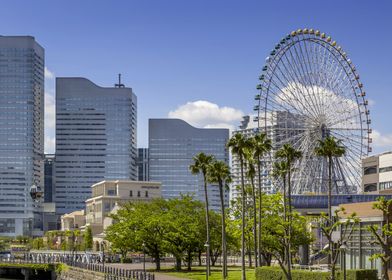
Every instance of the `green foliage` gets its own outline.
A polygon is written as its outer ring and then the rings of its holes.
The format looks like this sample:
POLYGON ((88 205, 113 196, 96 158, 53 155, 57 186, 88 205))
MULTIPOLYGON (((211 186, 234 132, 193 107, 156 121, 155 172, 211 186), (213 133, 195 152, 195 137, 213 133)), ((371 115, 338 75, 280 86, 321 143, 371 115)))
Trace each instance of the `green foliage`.
MULTIPOLYGON (((261 267, 256 269, 256 280, 284 280, 287 278, 282 271, 277 267, 261 267)), ((330 273, 328 272, 315 271, 299 270, 292 270, 292 280, 330 280, 330 273)), ((347 280, 377 280, 378 278, 377 274, 377 270, 347 270, 346 274, 347 280)), ((337 279, 343 279, 343 274, 344 273, 340 272, 337 279)))
POLYGON ((93 240, 92 231, 90 226, 88 226, 85 231, 84 234, 84 245, 85 249, 90 250, 93 248, 93 240))
POLYGON ((1 263, 0 261, 0 268, 24 268, 34 270, 45 270, 43 271, 55 270, 55 269, 54 265, 50 264, 32 264, 14 263, 1 263))
POLYGON ((60 264, 56 264, 55 271, 58 276, 61 272, 66 271, 69 269, 69 266, 63 263, 58 263, 60 264))
POLYGON ((31 245, 33 249, 39 250, 44 248, 45 247, 44 243, 43 238, 35 238, 32 240, 32 244, 31 245))

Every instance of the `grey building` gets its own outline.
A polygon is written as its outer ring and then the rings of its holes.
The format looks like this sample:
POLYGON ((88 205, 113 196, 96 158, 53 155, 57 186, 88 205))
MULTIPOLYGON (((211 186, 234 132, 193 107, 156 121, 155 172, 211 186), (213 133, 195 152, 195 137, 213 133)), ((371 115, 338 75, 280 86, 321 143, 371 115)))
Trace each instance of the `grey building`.
POLYGON ((45 154, 44 157, 44 202, 48 203, 53 202, 54 188, 54 169, 55 155, 53 154, 45 154))
POLYGON ((103 180, 118 179, 137 180, 137 172, 136 159, 137 155, 136 142, 136 121, 137 99, 131 88, 126 88, 122 86, 111 88, 100 87, 85 78, 56 78, 56 126, 55 201, 57 214, 63 214, 84 208, 85 200, 91 196, 91 186, 103 180))
POLYGON ((39 209, 30 196, 30 187, 34 185, 43 188, 43 162, 44 140, 44 49, 30 36, 0 36, 0 236, 33 235, 34 229, 40 227, 39 209))
MULTIPOLYGON (((229 138, 229 129, 202 129, 193 127, 184 121, 179 119, 149 119, 149 179, 152 181, 157 181, 162 183, 162 196, 167 199, 179 197, 182 194, 191 194, 201 201, 205 200, 202 175, 196 176, 190 172, 189 167, 193 162, 193 157, 200 152, 213 155, 216 159, 224 161, 228 164, 229 160, 229 153, 226 144, 229 138)), ((220 210, 220 205, 219 190, 217 185, 208 187, 209 202, 212 210, 220 210)), ((225 192, 225 196, 226 204, 228 204, 228 192, 225 192)))
POLYGON ((149 179, 149 165, 148 148, 138 148, 137 169, 138 167, 138 181, 148 181, 149 179))

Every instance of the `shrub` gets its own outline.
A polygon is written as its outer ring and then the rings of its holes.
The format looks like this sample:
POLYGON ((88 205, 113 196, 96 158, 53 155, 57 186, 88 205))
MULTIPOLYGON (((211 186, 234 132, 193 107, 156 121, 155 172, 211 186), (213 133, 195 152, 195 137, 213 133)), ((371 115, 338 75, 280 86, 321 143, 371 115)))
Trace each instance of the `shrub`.
MULTIPOLYGON (((330 280, 330 273, 328 272, 317 271, 299 270, 292 270, 292 280, 330 280)), ((285 280, 286 278, 282 270, 278 267, 262 267, 256 269, 256 280, 285 280)), ((347 280, 378 280, 377 270, 347 270, 346 277, 347 275, 347 280)), ((343 279, 343 273, 337 272, 337 279, 343 279)))

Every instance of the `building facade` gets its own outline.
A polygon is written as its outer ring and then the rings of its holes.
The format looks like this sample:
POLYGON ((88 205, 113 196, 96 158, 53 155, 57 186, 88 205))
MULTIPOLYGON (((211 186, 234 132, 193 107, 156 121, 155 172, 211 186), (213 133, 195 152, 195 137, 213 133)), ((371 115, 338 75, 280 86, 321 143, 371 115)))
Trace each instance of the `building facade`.
MULTIPOLYGON (((180 197, 183 194, 192 194, 197 200, 205 201, 204 186, 202 175, 194 175, 190 172, 189 167, 193 162, 193 157, 201 152, 212 155, 217 159, 229 163, 229 154, 226 146, 229 136, 229 129, 202 129, 193 127, 184 121, 179 119, 149 119, 149 179, 152 181, 158 181, 162 183, 162 196, 167 199, 180 197)), ((220 210, 219 188, 215 185, 208 186, 208 196, 211 209, 220 210)), ((224 195, 226 204, 228 204, 229 198, 228 191, 224 195)))
POLYGON ((148 152, 148 148, 138 148, 137 168, 138 168, 138 181, 148 181, 149 179, 149 163, 148 152))
POLYGON ((362 160, 362 190, 365 192, 388 192, 392 191, 392 152, 386 152, 384 153, 367 157, 362 160))
POLYGON ((53 154, 45 154, 44 159, 44 202, 49 203, 53 202, 54 190, 54 169, 55 155, 53 154))
POLYGON ((84 203, 91 195, 91 185, 104 180, 114 179, 137 180, 136 160, 137 156, 136 141, 136 118, 137 102, 136 97, 131 88, 120 87, 110 88, 99 87, 85 78, 56 78, 56 133, 55 194, 56 212, 60 215, 84 208, 84 203))
POLYGON ((30 36, 0 36, 0 174, 0 236, 32 235, 34 229, 41 227, 39 209, 30 196, 30 188, 34 185, 43 189, 44 118, 44 49, 30 36))
POLYGON ((118 180, 112 181, 106 180, 93 185, 91 188, 92 190, 92 194, 91 198, 87 199, 85 203, 86 207, 86 224, 91 226, 94 235, 101 233, 103 233, 103 226, 104 220, 108 215, 116 206, 120 206, 130 201, 149 201, 153 199, 161 197, 161 184, 158 182, 146 182, 140 181, 118 180))

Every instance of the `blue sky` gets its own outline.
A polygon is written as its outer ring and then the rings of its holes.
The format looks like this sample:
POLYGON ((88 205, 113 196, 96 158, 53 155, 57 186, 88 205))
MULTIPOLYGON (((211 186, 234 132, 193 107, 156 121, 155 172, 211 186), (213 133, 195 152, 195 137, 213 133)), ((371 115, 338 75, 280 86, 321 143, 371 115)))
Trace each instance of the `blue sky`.
POLYGON ((227 0, 217 1, 208 0, 186 1, 163 0, 159 1, 102 1, 98 0, 36 1, 2 1, 0 12, 0 35, 33 35, 46 51, 46 65, 49 71, 47 77, 47 109, 46 151, 53 151, 53 116, 54 76, 83 76, 102 86, 112 86, 116 81, 118 73, 122 73, 124 83, 133 88, 138 97, 138 146, 147 146, 147 119, 154 117, 163 117, 199 106, 206 112, 203 116, 190 119, 193 124, 203 126, 216 126, 222 123, 237 125, 240 114, 251 112, 259 74, 266 56, 280 38, 292 30, 307 27, 318 29, 332 36, 346 51, 356 66, 371 103, 372 128, 376 130, 374 150, 380 152, 392 148, 392 127, 390 123, 392 116, 391 72, 392 58, 392 6, 391 1, 236 1, 227 0), (200 100, 209 102, 193 103, 180 107, 188 102, 194 102, 200 100))

